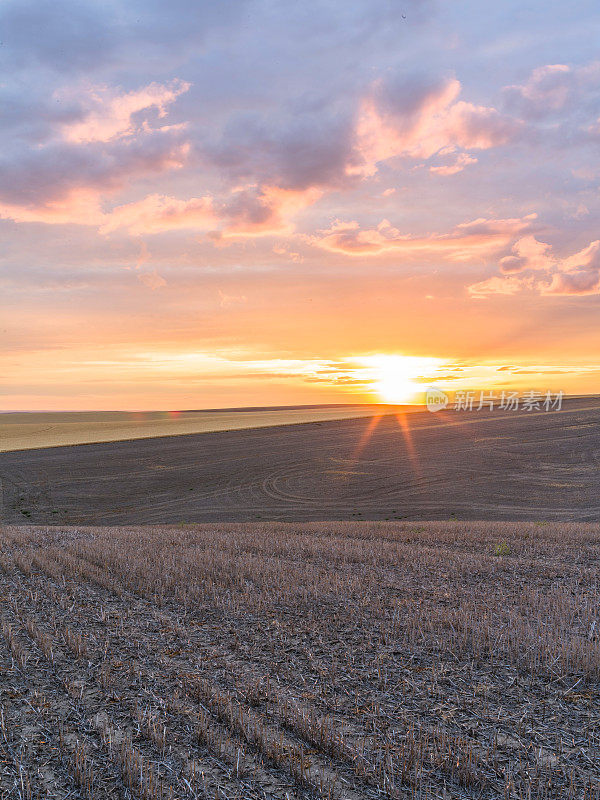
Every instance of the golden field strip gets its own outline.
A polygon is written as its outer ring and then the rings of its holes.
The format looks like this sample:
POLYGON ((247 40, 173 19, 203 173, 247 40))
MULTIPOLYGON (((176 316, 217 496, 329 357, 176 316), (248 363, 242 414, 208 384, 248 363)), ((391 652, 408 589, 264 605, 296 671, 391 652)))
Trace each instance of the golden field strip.
POLYGON ((444 798, 448 800, 597 800, 600 796, 600 528, 599 524, 471 522, 258 523, 100 528, 72 527, 4 527, 0 540, 0 689, 0 794, 1 798, 274 799, 444 798))
POLYGON ((148 438, 232 430, 237 430, 372 416, 379 407, 366 405, 342 405, 343 406, 297 407, 274 409, 159 412, 9 412, 0 414, 0 452, 148 438))

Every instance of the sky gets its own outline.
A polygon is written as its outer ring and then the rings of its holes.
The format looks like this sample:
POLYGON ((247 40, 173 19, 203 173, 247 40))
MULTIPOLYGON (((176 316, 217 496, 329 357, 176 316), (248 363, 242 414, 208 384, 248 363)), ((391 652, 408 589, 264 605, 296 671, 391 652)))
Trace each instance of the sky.
POLYGON ((226 0, 222 2, 45 0, 4 0, 0 8, 0 272, 0 409, 176 409, 317 403, 402 402, 422 387, 600 393, 600 38, 600 13, 596 2, 433 0, 226 0))

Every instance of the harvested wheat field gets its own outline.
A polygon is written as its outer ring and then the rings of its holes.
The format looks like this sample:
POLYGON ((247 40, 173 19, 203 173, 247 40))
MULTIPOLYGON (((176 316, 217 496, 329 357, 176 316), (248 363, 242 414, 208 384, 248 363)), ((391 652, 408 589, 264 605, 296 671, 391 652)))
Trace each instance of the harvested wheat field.
MULTIPOLYGON (((210 432, 262 428, 266 427, 372 416, 372 405, 352 405, 308 406, 160 412, 5 412, 0 415, 0 452, 75 445, 100 442, 127 441, 165 436, 177 436, 210 432)), ((398 409, 405 413, 418 407, 394 406, 382 406, 383 410, 398 409)))
POLYGON ((426 411, 248 429, 0 453, 0 476, 3 498, 0 518, 6 523, 112 526, 173 523, 352 520, 435 519, 600 521, 600 398, 569 398, 561 412, 448 411, 435 414, 426 411))
POLYGON ((273 523, 111 528, 6 527, 1 538, 2 689, 0 794, 4 798, 278 798, 516 798, 600 798, 600 528, 597 524, 465 522, 399 523, 273 523))

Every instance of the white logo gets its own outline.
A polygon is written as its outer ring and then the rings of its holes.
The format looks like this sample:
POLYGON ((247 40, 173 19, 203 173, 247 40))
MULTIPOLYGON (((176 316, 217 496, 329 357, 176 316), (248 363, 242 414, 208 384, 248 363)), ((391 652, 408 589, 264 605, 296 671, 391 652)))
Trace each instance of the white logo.
POLYGON ((446 393, 434 387, 429 387, 426 392, 426 407, 431 412, 436 412, 446 408, 449 402, 449 398, 446 393))

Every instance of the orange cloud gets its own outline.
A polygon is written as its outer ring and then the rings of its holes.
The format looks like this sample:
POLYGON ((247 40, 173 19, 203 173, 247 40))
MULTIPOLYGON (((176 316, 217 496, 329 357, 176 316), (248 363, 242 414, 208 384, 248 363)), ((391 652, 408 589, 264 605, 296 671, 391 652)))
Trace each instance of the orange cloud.
POLYGON ((385 219, 374 229, 361 229, 356 221, 346 223, 338 221, 329 229, 321 232, 321 237, 314 237, 309 241, 329 251, 352 256, 379 255, 390 252, 421 256, 425 254, 438 255, 450 260, 468 260, 488 255, 506 246, 521 232, 528 228, 537 215, 533 214, 523 218, 495 219, 486 220, 482 218, 456 226, 450 233, 416 237, 406 234, 402 234, 385 219))
POLYGON ((514 295, 526 288, 531 288, 531 281, 527 279, 514 277, 514 276, 504 278, 497 276, 492 277, 468 287, 468 292, 470 296, 476 299, 485 299, 493 295, 514 295))
POLYGON ((152 290, 158 289, 167 285, 167 281, 155 270, 148 273, 143 273, 138 275, 138 279, 145 285, 152 290))
POLYGON ((223 308, 228 308, 232 306, 243 304, 247 302, 247 297, 244 295, 232 295, 222 291, 221 289, 217 289, 220 300, 220 306, 223 308))

